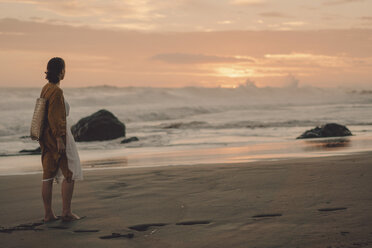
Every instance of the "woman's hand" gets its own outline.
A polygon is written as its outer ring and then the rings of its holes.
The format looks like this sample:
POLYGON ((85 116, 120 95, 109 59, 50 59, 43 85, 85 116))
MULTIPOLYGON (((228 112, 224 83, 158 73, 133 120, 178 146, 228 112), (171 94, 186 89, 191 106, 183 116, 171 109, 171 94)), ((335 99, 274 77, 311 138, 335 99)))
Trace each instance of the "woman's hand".
POLYGON ((63 154, 64 154, 66 149, 65 146, 65 145, 62 138, 60 137, 58 138, 57 139, 57 145, 58 153, 63 154))

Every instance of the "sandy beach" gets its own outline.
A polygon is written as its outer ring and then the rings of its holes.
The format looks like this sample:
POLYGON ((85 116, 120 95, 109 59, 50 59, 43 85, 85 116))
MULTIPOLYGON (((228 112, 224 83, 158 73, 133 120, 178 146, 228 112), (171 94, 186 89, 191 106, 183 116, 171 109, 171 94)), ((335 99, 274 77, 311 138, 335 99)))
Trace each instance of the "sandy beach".
MULTIPOLYGON (((335 247, 372 247, 372 152, 353 155, 233 164, 218 164, 129 169, 115 169, 85 172, 85 180, 76 184, 73 206, 74 211, 85 219, 69 223, 58 221, 45 224, 41 222, 43 213, 40 189, 41 175, 5 176, 0 177, 0 227, 0 247, 160 247, 335 247)), ((60 185, 55 185, 53 203, 57 215, 61 210, 60 185)))

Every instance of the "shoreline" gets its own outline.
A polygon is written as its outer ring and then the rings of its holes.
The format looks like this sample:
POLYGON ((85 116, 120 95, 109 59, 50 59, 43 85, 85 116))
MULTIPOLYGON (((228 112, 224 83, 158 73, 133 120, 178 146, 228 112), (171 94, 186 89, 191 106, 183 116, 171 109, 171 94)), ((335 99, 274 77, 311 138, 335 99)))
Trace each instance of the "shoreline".
MULTIPOLYGON (((231 163, 229 164, 265 161, 267 160, 272 161, 284 159, 311 158, 334 156, 348 155, 367 152, 372 150, 372 137, 366 137, 331 138, 323 139, 295 140, 272 143, 268 143, 248 145, 224 146, 202 146, 192 147, 188 146, 172 147, 162 147, 158 148, 150 147, 136 148, 124 147, 119 149, 103 150, 82 150, 79 152, 82 163, 83 170, 99 170, 113 168, 126 168, 147 167, 145 168, 168 166, 179 166, 193 164, 197 161, 202 164, 231 163)), ((23 156, 18 156, 0 157, 0 176, 13 175, 26 175, 42 173, 40 155, 27 155, 23 156)))
MULTIPOLYGON (((162 165, 148 166, 121 166, 113 167, 91 168, 83 168, 83 172, 90 173, 94 173, 92 174, 108 171, 108 173, 112 173, 113 171, 128 170, 145 170, 158 169, 165 170, 168 168, 172 168, 176 169, 179 168, 184 169, 186 168, 210 166, 214 167, 225 166, 229 166, 236 167, 254 165, 254 166, 271 164, 272 163, 286 163, 284 162, 292 163, 298 161, 306 161, 312 159, 322 159, 343 158, 347 159, 348 157, 363 156, 372 156, 371 151, 361 151, 357 152, 353 152, 338 154, 328 154, 315 156, 284 157, 269 159, 254 160, 242 162, 232 162, 210 163, 179 164, 162 165)), ((28 172, 23 172, 16 174, 0 174, 0 179, 4 177, 18 177, 34 175, 42 175, 42 171, 28 172)), ((115 162, 109 162, 106 158, 101 160, 94 160, 94 163, 97 164, 103 163, 104 164, 111 164, 109 163, 118 164, 115 162)))
MULTIPOLYGON (((274 162, 291 162, 295 160, 319 159, 324 158, 343 157, 363 155, 368 155, 371 151, 358 151, 354 152, 337 153, 329 154, 321 154, 305 156, 297 155, 299 156, 288 156, 290 157, 283 156, 264 159, 255 159, 238 162, 223 162, 219 163, 217 162, 186 164, 174 164, 158 165, 136 166, 121 166, 117 164, 127 164, 119 161, 126 161, 126 158, 102 159, 98 160, 84 161, 82 163, 82 168, 83 172, 88 172, 117 170, 148 169, 157 169, 155 168, 164 169, 170 167, 176 167, 207 166, 218 166, 229 165, 238 166, 250 164, 257 164, 262 163, 264 164, 274 162), (88 167, 87 164, 102 165, 117 165, 119 166, 97 167, 88 167)), ((24 172, 5 174, 0 174, 0 178, 5 177, 17 176, 38 175, 42 175, 42 168, 39 169, 41 170, 29 172, 24 172)), ((41 156, 39 155, 30 155, 33 156, 41 156)))
MULTIPOLYGON (((84 181, 77 182, 73 200, 73 210, 85 219, 71 223, 56 222, 37 226, 34 230, 17 230, 10 233, 0 233, 0 247, 38 247, 52 243, 54 247, 65 247, 71 245, 82 247, 187 247, 284 247, 368 247, 372 245, 372 215, 370 209, 372 205, 370 190, 372 186, 372 151, 360 154, 314 158, 308 158, 274 161, 261 161, 253 163, 200 165, 196 162, 192 165, 159 167, 153 168, 134 168, 126 170, 112 170, 86 171, 84 181), (113 233, 124 235, 132 233, 134 238, 118 237, 103 239, 99 238, 113 233)), ((0 182, 1 213, 0 225, 4 228, 15 227, 22 224, 39 223, 43 213, 40 191, 40 175, 2 176, 0 182)), ((60 186, 55 184, 53 205, 57 215, 61 209, 60 186)))
MULTIPOLYGON (((165 170, 168 168, 172 168, 176 169, 179 168, 183 169, 187 168, 209 166, 217 167, 222 166, 230 166, 237 167, 251 165, 257 166, 261 164, 262 165, 266 165, 274 163, 292 163, 298 161, 305 161, 313 159, 324 159, 343 158, 348 159, 349 157, 366 156, 372 155, 372 151, 360 151, 354 152, 329 154, 310 156, 286 157, 271 158, 265 159, 255 160, 240 162, 232 162, 210 163, 177 164, 162 165, 146 166, 122 166, 112 167, 90 168, 85 167, 82 171, 89 173, 99 173, 103 171, 108 171, 108 173, 119 170, 145 170, 158 169, 165 170)), ((33 175, 42 175, 41 169, 40 171, 20 173, 16 174, 0 174, 0 178, 5 177, 12 177, 14 176, 19 177, 33 175)), ((96 164, 112 164, 110 163, 117 164, 117 162, 110 160, 105 159, 92 161, 96 164)), ((121 158, 116 158, 119 160, 121 158)))

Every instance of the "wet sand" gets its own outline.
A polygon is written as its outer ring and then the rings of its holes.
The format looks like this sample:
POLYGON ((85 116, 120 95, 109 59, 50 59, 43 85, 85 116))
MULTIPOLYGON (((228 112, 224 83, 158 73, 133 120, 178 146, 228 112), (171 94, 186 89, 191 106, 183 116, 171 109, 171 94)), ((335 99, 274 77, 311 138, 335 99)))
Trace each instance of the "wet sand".
MULTIPOLYGON (((45 224, 40 221, 43 215, 40 187, 41 183, 41 175, 5 176, 0 177, 0 247, 176 247, 336 247, 372 247, 372 152, 354 155, 234 164, 219 164, 129 169, 116 169, 85 172, 85 180, 76 184, 73 206, 74 212, 86 218, 70 223, 56 222, 45 224)), ((61 210, 60 185, 54 185, 54 209, 58 215, 61 210)))

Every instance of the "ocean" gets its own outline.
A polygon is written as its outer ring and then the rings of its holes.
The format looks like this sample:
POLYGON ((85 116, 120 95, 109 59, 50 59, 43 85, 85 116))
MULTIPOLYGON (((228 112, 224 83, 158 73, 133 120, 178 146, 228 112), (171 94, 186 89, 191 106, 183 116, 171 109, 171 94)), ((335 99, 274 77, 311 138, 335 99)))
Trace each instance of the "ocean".
MULTIPOLYGON (((123 168, 149 166, 244 162, 279 159, 295 157, 324 156, 372 150, 372 91, 356 89, 334 88, 296 87, 272 88, 259 88, 248 85, 235 88, 200 88, 196 87, 174 88, 122 87, 103 86, 80 88, 63 88, 65 98, 71 106, 69 121, 72 125, 82 118, 102 109, 107 109, 120 119, 126 126, 126 137, 137 136, 139 141, 126 144, 119 143, 125 138, 98 142, 78 142, 78 147, 84 169, 123 168), (353 137, 303 140, 295 140, 303 132, 316 126, 331 122, 346 125, 353 134, 353 137)), ((19 151, 23 149, 35 149, 39 144, 28 137, 35 102, 40 93, 41 88, 0 88, 0 175, 37 173, 41 171, 40 155, 20 156, 19 151)))

